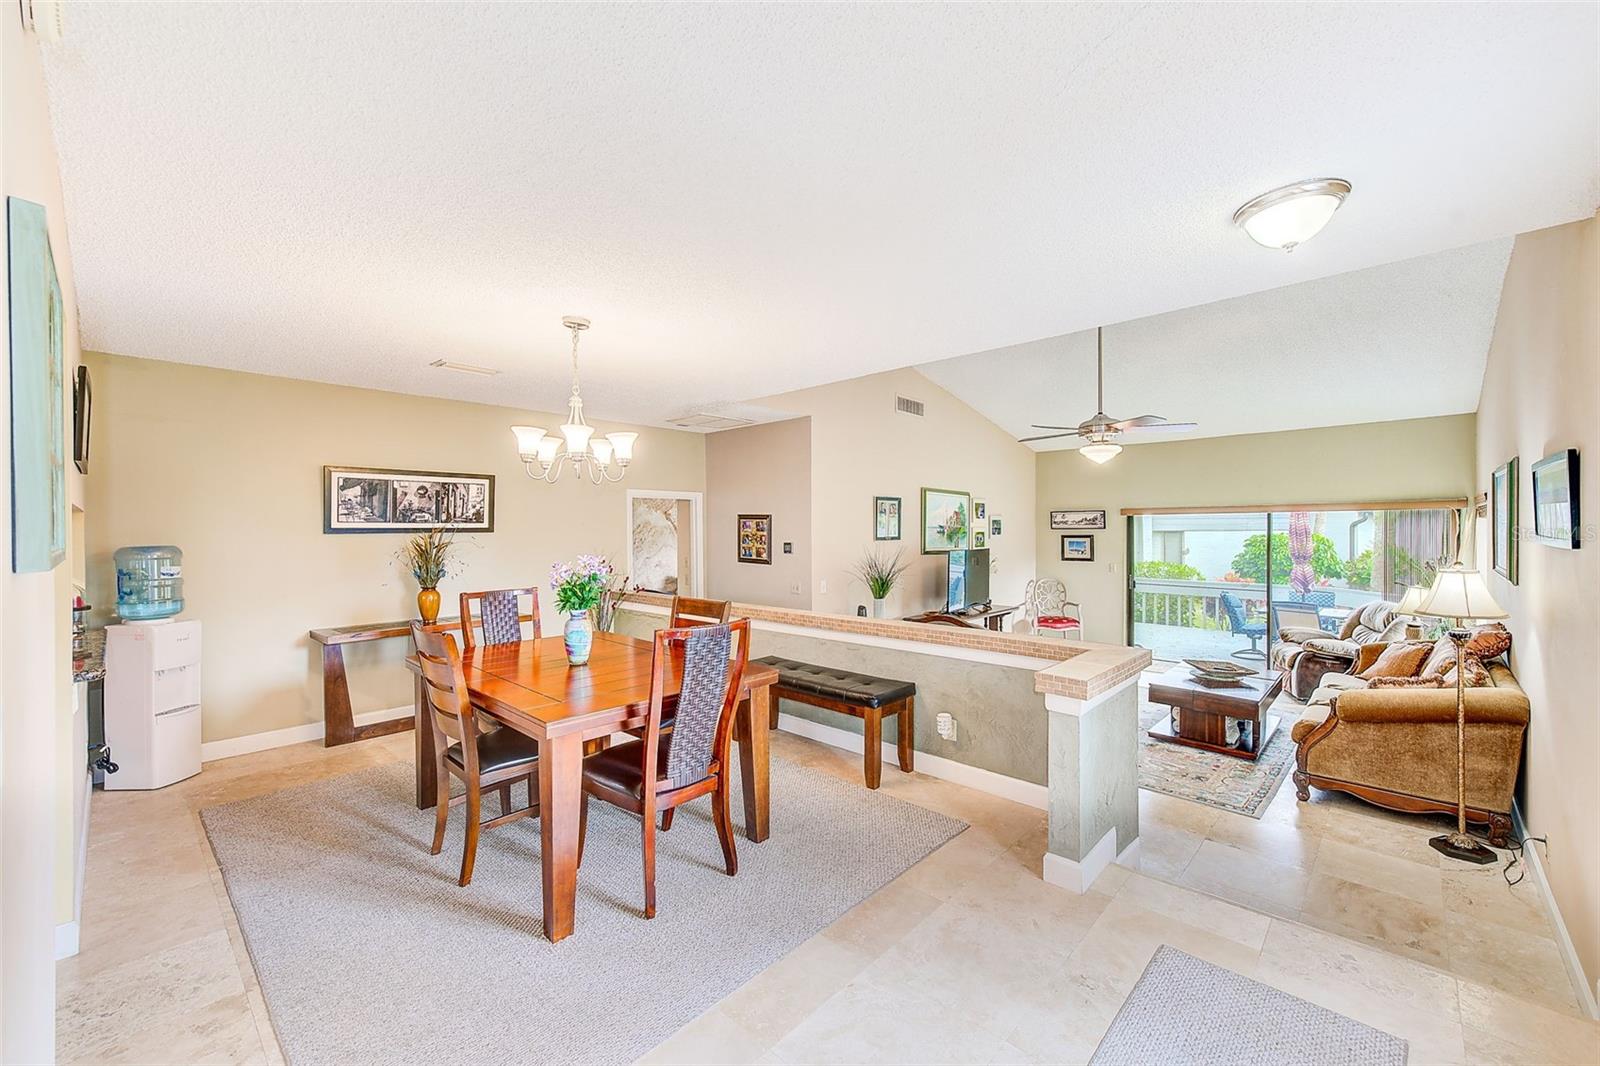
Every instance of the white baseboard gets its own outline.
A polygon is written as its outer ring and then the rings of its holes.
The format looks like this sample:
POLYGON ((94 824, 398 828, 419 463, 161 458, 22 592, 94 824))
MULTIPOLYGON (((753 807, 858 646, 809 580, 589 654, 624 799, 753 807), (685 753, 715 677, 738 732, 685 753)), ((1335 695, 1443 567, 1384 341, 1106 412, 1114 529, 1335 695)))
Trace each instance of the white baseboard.
MULTIPOLYGON (((1551 917, 1557 945, 1581 1008, 1590 1019, 1600 1019, 1600 1005, 1597 1001, 1597 987, 1590 984, 1554 896, 1543 868, 1543 862, 1536 843, 1528 840, 1522 852, 1523 861, 1528 867, 1551 917)), ((1526 839, 1529 834, 1518 807, 1513 806, 1514 831, 1519 839, 1526 839)))
POLYGON ((79 950, 79 940, 80 926, 78 920, 56 925, 54 932, 55 960, 59 961, 76 955, 79 950))
MULTIPOLYGON (((915 755, 915 765, 918 772, 1042 810, 1048 809, 1048 790, 1046 786, 1021 780, 918 750, 915 755)), ((819 723, 787 713, 780 713, 778 729, 858 754, 864 752, 864 737, 860 734, 819 723)), ((898 755, 895 743, 883 743, 884 774, 898 773, 898 755)))
MULTIPOLYGON (((325 733, 324 723, 317 722, 303 725, 204 743, 200 746, 202 763, 275 748, 322 739, 325 733)), ((357 727, 414 716, 414 708, 407 705, 354 715, 353 721, 357 727)))
POLYGON ((76 843, 77 855, 74 876, 73 918, 70 922, 58 924, 55 929, 55 957, 57 961, 76 955, 79 950, 79 937, 85 876, 87 864, 87 851, 93 783, 93 774, 86 769, 84 775, 83 818, 76 843))
POLYGON ((1116 829, 1112 826, 1081 860, 1075 861, 1048 851, 1043 855, 1042 878, 1046 882, 1079 894, 1087 892, 1094 882, 1106 868, 1119 858, 1116 852, 1116 829))

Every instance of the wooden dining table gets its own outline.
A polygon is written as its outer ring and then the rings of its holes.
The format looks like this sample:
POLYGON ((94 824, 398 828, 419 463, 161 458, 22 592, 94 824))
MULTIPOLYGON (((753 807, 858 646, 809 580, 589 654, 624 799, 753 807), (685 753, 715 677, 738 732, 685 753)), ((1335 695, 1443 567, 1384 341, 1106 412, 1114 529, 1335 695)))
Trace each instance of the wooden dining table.
MULTIPOLYGON (((503 645, 476 645, 462 652, 463 670, 472 703, 482 714, 537 741, 544 929, 552 943, 573 933, 582 773, 586 744, 647 721, 654 643, 619 634, 596 633, 589 662, 583 666, 569 666, 562 637, 547 637, 503 645)), ((777 670, 752 661, 743 674, 733 733, 738 744, 746 833, 752 842, 766 841, 769 831, 769 744, 770 688, 778 679, 777 670)), ((415 715, 416 807, 429 809, 438 802, 433 730, 423 716, 428 711, 415 656, 406 661, 417 678, 415 715)), ((677 695, 681 684, 681 652, 667 672, 668 695, 677 695)))

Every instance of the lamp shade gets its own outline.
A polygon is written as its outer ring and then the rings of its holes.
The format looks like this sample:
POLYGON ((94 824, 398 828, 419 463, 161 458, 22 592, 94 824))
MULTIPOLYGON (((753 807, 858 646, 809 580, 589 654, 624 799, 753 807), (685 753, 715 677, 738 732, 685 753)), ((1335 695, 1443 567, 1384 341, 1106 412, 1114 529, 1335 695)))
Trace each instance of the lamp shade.
POLYGON ((1420 607, 1430 591, 1427 586, 1417 585, 1409 585, 1406 589, 1395 610, 1395 614, 1411 616, 1417 615, 1420 607))
POLYGON ((617 462, 621 465, 625 466, 632 460, 634 444, 639 434, 631 432, 608 433, 607 438, 613 447, 617 462))
POLYGON ((1079 454, 1097 464, 1103 464, 1120 453, 1123 449, 1120 445, 1109 442, 1098 441, 1079 447, 1079 454))
POLYGON ((525 426, 512 426, 511 428, 516 437, 519 455, 526 461, 530 461, 537 453, 540 442, 546 435, 546 431, 540 428, 525 426))
POLYGON ((1456 563, 1438 572, 1432 585, 1416 611, 1418 615, 1456 619, 1502 619, 1510 616, 1491 596, 1480 573, 1456 563))
POLYGON ((589 443, 591 453, 596 461, 602 466, 607 466, 611 463, 613 456, 613 445, 608 439, 597 437, 592 437, 589 443))

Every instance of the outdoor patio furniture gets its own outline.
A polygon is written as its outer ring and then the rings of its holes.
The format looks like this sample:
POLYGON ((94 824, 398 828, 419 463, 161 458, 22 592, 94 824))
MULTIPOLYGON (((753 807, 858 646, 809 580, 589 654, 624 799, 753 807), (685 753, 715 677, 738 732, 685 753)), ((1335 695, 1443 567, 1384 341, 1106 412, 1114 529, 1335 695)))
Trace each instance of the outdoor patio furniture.
POLYGON ((1266 659, 1266 653, 1260 649, 1259 643, 1267 634, 1267 624, 1263 621, 1249 621, 1243 603, 1231 592, 1219 592, 1219 598, 1226 612, 1232 634, 1245 636, 1250 642, 1250 648, 1237 650, 1231 653, 1232 657, 1244 659, 1266 659))

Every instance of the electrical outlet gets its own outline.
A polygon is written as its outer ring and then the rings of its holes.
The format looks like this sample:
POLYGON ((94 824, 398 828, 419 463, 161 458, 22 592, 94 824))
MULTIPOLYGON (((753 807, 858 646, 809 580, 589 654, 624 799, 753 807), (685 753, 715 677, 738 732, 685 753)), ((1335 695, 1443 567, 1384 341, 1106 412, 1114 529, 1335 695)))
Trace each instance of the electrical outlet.
POLYGON ((821 578, 819 586, 819 593, 824 595, 828 593, 828 582, 826 578, 821 578))
POLYGON ((802 585, 798 583, 793 583, 790 590, 792 595, 799 596, 803 594, 803 589, 802 585))

